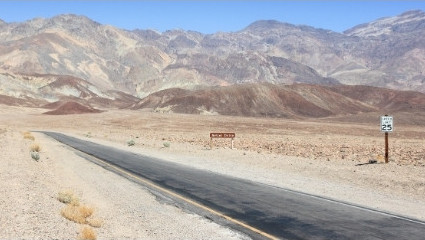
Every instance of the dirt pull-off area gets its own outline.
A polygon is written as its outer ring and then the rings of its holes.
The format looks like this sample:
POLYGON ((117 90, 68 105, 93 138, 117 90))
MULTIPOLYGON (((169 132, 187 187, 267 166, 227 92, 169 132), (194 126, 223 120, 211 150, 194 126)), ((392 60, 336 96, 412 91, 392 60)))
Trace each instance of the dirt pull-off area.
POLYGON ((46 239, 57 238, 62 239, 77 238, 81 226, 60 216, 63 205, 55 198, 60 190, 71 189, 86 203, 95 206, 95 214, 104 220, 103 226, 95 229, 100 239, 240 239, 245 237, 198 216, 184 212, 170 205, 158 203, 152 195, 142 187, 83 159, 59 143, 39 133, 33 133, 35 141, 41 145, 40 161, 31 160, 29 148, 33 141, 23 138, 22 132, 30 130, 45 130, 62 132, 76 137, 190 166, 197 168, 295 190, 365 206, 370 208, 425 220, 425 126, 412 123, 423 121, 422 116, 404 115, 395 115, 395 132, 390 135, 390 163, 383 164, 383 135, 379 130, 379 116, 363 115, 346 118, 299 121, 275 119, 167 114, 121 110, 112 110, 98 114, 70 115, 43 115, 44 110, 13 107, 1 107, 0 112, 0 136, 1 140, 0 163, 0 205, 2 212, 0 219, 0 238, 46 239), (209 132, 236 132, 235 149, 230 149, 230 139, 215 139, 210 150, 209 132), (364 164, 370 160, 378 160, 377 164, 364 164), (128 140, 134 140, 135 146, 128 146, 128 140))

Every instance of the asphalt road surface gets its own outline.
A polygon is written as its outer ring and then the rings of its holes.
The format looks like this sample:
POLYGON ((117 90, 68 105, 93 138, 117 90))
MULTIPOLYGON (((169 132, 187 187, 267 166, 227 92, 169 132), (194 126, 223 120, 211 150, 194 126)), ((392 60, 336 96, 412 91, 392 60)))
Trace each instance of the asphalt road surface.
MULTIPOLYGON (((199 203, 205 206, 248 225, 263 232, 281 239, 366 239, 406 240, 425 239, 425 222, 376 211, 369 209, 297 192, 200 170, 105 146, 71 137, 59 133, 43 132, 47 135, 73 148, 109 163, 133 174, 149 180, 160 186, 199 203)), ((268 238, 252 234, 247 229, 246 231, 252 238, 268 238)))

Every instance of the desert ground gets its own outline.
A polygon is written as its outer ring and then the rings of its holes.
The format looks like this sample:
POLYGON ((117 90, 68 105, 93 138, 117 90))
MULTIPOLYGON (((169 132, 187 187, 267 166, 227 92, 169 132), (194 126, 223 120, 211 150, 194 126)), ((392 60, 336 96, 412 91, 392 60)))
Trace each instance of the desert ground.
POLYGON ((305 119, 291 120, 283 119, 155 113, 148 110, 110 110, 100 113, 64 115, 45 115, 46 109, 14 107, 1 105, 0 110, 0 239, 78 239, 83 225, 68 220, 60 215, 65 205, 57 200, 58 193, 65 190, 74 192, 82 203, 92 206, 96 217, 102 219, 103 225, 94 229, 98 239, 249 239, 245 235, 219 225, 211 221, 167 203, 160 201, 145 188, 84 159, 59 143, 36 131, 57 131, 91 141, 210 171, 304 192, 421 220, 425 220, 425 114, 403 113, 394 114, 395 130, 389 137, 390 153, 389 164, 384 164, 384 134, 379 131, 379 116, 375 113, 319 119, 305 119), (211 150, 209 132, 235 132, 234 149, 230 149, 230 139, 214 139, 211 150), (41 146, 40 159, 36 161, 30 157, 30 146, 35 143, 41 146), (32 131, 34 140, 24 138, 24 132, 32 131), (135 146, 127 146, 129 140, 134 140, 135 146), (377 164, 365 164, 371 160, 376 160, 377 164))

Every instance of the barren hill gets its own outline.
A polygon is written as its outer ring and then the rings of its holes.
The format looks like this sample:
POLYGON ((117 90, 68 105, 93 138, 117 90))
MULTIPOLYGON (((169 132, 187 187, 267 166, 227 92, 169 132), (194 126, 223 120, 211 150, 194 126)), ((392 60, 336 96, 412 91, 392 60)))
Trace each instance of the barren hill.
POLYGON ((348 97, 376 107, 381 110, 386 110, 394 112, 404 111, 415 112, 425 112, 425 94, 417 92, 409 91, 400 91, 388 89, 366 86, 342 86, 338 86, 330 87, 331 90, 348 97))
POLYGON ((0 100, 0 104, 25 106, 34 107, 41 107, 49 103, 59 101, 72 101, 79 102, 83 104, 89 104, 103 108, 120 108, 125 107, 139 100, 138 98, 120 91, 113 90, 103 91, 87 81, 73 76, 64 75, 42 74, 29 74, 0 72, 0 100))
POLYGON ((213 114, 247 116, 297 118, 304 117, 313 118, 381 111, 386 110, 391 112, 406 111, 425 111, 425 94, 414 92, 405 92, 366 86, 336 86, 330 87, 305 84, 283 85, 265 84, 245 84, 222 87, 210 87, 197 90, 167 89, 150 95, 131 107, 133 109, 151 108, 156 111, 201 114, 213 114))
POLYGON ((201 114, 214 114, 263 117, 279 117, 292 118, 307 117, 311 118, 353 114, 368 112, 376 112, 384 110, 392 112, 407 111, 425 111, 425 94, 416 92, 406 92, 366 86, 323 86, 307 84, 278 85, 263 83, 265 84, 243 84, 224 87, 210 87, 197 90, 186 90, 177 88, 160 91, 152 94, 130 107, 134 109, 152 108, 156 111, 201 114))
POLYGON ((34 107, 38 107, 43 105, 47 103, 46 101, 42 100, 35 99, 30 97, 22 96, 24 97, 14 97, 0 94, 0 104, 2 104, 12 106, 34 107))
POLYGON ((161 32, 150 30, 139 30, 129 31, 97 23, 83 16, 71 15, 61 15, 48 19, 35 19, 20 23, 0 23, 0 70, 7 73, 32 75, 37 74, 66 75, 82 79, 100 91, 117 90, 143 98, 153 92, 170 88, 194 89, 199 86, 225 86, 234 84, 267 82, 277 84, 305 83, 326 85, 342 83, 352 85, 367 85, 405 90, 425 91, 425 13, 421 11, 411 11, 397 16, 385 18, 353 27, 342 34, 323 29, 297 25, 270 20, 254 22, 240 31, 227 33, 203 34, 194 31, 176 30, 161 32))
POLYGON ((58 108, 54 110, 46 112, 43 114, 54 115, 60 115, 75 114, 94 113, 98 113, 103 111, 94 108, 88 105, 83 105, 79 103, 75 102, 66 102, 64 103, 59 104, 58 108))

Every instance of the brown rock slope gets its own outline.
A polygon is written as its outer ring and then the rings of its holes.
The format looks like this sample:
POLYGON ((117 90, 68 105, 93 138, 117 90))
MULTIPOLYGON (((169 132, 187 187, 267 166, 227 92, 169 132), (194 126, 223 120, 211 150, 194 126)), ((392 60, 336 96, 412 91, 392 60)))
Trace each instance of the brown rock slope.
POLYGON ((48 102, 44 100, 36 99, 30 97, 24 96, 20 98, 5 95, 1 95, 0 93, 0 104, 12 106, 32 107, 39 107, 47 103, 48 102))
MULTIPOLYGON (((44 113, 44 114, 53 115, 59 115, 74 114, 93 113, 98 113, 103 111, 96 109, 95 109, 90 106, 86 106, 76 102, 66 102, 62 104, 55 110, 49 111, 44 113)), ((52 104, 53 107, 56 104, 52 104)))
POLYGON ((343 95, 363 102, 367 104, 372 105, 376 107, 380 110, 386 110, 398 112, 402 111, 409 112, 413 111, 416 112, 425 112, 425 95, 424 93, 409 91, 400 91, 382 88, 373 87, 367 86, 353 86, 341 85, 339 86, 334 86, 330 87, 331 90, 343 95))
MULTIPOLYGON (((133 109, 152 108, 158 111, 167 111, 180 113, 203 114, 214 114, 243 116, 266 117, 303 118, 303 117, 314 118, 370 112, 375 112, 379 110, 379 105, 372 102, 364 101, 360 98, 355 98, 345 93, 344 87, 335 88, 315 85, 302 84, 286 85, 276 85, 265 83, 263 84, 246 84, 223 87, 213 87, 196 90, 168 89, 150 95, 131 107, 133 109)), ((425 99, 425 94, 420 94, 416 96, 420 99, 425 99)), ((374 87, 371 91, 380 91, 382 90, 374 87)), ((395 91, 394 93, 402 94, 404 93, 395 91)), ((346 91, 351 91, 348 86, 346 91)))

